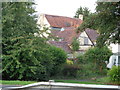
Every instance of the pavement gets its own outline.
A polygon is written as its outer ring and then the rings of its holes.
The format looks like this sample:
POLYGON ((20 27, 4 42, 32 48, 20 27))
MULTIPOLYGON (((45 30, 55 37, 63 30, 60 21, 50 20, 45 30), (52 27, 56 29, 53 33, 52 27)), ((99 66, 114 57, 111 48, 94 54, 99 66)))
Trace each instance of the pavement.
POLYGON ((120 87, 119 86, 111 85, 100 85, 86 84, 80 84, 66 83, 59 83, 53 82, 55 83, 43 82, 38 82, 40 83, 36 83, 23 86, 17 85, 0 85, 1 90, 119 90, 120 87))
MULTIPOLYGON (((112 90, 114 89, 103 89, 89 88, 78 88, 64 87, 47 87, 41 86, 39 87, 34 87, 30 88, 18 89, 15 90, 112 90)), ((6 86, 9 87, 9 85, 7 86, 8 85, 4 86, 1 90, 13 90, 11 89, 6 88, 6 86)), ((117 90, 119 89, 115 89, 113 90, 117 90)))

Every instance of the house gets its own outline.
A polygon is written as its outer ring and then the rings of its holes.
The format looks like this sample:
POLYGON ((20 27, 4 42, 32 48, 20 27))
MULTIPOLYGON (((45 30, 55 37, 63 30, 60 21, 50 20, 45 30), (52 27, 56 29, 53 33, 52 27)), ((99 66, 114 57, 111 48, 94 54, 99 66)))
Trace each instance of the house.
POLYGON ((67 28, 76 28, 80 26, 80 23, 81 25, 83 21, 82 18, 83 20, 82 15, 80 15, 80 19, 76 18, 72 18, 64 16, 49 15, 47 14, 41 14, 38 18, 38 22, 37 23, 39 26, 41 31, 42 30, 43 30, 44 27, 48 27, 49 29, 46 34, 45 32, 44 35, 46 37, 47 37, 50 35, 48 34, 47 33, 51 33, 51 30, 57 30, 62 31, 67 28))
POLYGON ((98 32, 92 29, 86 28, 88 29, 86 29, 79 35, 78 39, 80 43, 80 50, 86 51, 87 50, 92 47, 96 45, 97 36, 98 38, 99 34, 97 33, 98 32))
POLYGON ((70 54, 72 53, 72 49, 71 45, 72 43, 74 38, 77 38, 78 42, 79 40, 80 50, 79 48, 78 52, 85 52, 87 50, 91 47, 95 46, 96 44, 96 40, 99 35, 96 31, 88 28, 82 32, 77 33, 76 29, 82 24, 83 20, 82 21, 83 17, 82 15, 78 16, 81 18, 77 19, 79 18, 73 18, 62 16, 51 15, 45 14, 41 14, 38 19, 37 25, 38 23, 40 26, 40 30, 43 30, 44 27, 47 27, 48 29, 48 31, 45 31, 44 34, 45 37, 49 38, 49 40, 48 42, 51 44, 63 49, 64 50, 68 53, 70 54), (50 37, 54 37, 55 38, 51 38, 50 40, 50 37))
POLYGON ((111 43, 109 46, 109 49, 111 49, 113 53, 117 53, 120 52, 120 47, 119 49, 120 45, 120 44, 116 43, 116 44, 111 43))

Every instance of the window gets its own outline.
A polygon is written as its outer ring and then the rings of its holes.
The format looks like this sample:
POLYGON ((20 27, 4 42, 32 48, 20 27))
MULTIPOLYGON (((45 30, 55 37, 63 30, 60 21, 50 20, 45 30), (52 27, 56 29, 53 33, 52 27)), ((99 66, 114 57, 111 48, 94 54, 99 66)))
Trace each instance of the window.
POLYGON ((84 45, 88 45, 88 38, 86 37, 84 37, 84 45))

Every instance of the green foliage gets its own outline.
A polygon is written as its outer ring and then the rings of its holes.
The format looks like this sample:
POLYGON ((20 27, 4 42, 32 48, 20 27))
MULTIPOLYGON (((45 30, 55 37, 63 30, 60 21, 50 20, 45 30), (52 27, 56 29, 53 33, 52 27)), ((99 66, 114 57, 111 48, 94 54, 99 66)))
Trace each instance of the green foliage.
POLYGON ((111 81, 116 82, 120 82, 120 66, 113 66, 112 69, 111 68, 108 72, 108 75, 111 81))
POLYGON ((66 54, 60 49, 53 47, 52 47, 46 43, 45 38, 35 37, 33 34, 40 29, 37 28, 36 19, 34 15, 34 10, 32 5, 34 5, 34 3, 30 2, 3 2, 2 9, 3 13, 2 23, 3 29, 3 33, 2 52, 3 50, 2 61, 3 68, 2 75, 2 79, 27 80, 45 80, 49 79, 50 76, 53 75, 53 71, 56 70, 57 73, 58 71, 58 67, 59 69, 64 62, 65 62, 66 58, 66 54))
POLYGON ((73 61, 71 60, 66 60, 66 63, 70 65, 74 64, 73 63, 73 61))
POLYGON ((62 73, 64 77, 69 77, 76 78, 78 74, 77 74, 79 69, 80 69, 79 65, 71 64, 73 65, 68 64, 64 64, 63 68, 62 73))
POLYGON ((82 24, 79 28, 80 30, 84 30, 85 28, 89 28, 96 29, 100 34, 100 35, 97 41, 97 46, 102 47, 107 43, 108 44, 112 42, 113 43, 120 43, 119 36, 120 30, 119 32, 120 21, 119 23, 120 15, 119 10, 120 2, 97 2, 96 11, 96 13, 91 14, 82 24))
POLYGON ((72 43, 72 47, 73 51, 75 51, 79 50, 79 41, 75 38, 74 38, 72 43))
POLYGON ((106 70, 105 72, 106 66, 105 61, 108 60, 109 60, 109 58, 112 53, 107 47, 97 48, 99 47, 93 47, 95 48, 91 48, 87 51, 86 52, 85 54, 79 56, 78 59, 77 63, 79 63, 81 67, 81 71, 79 72, 83 75, 81 76, 88 76, 93 75, 94 76, 96 74, 102 74, 106 72, 106 70))
POLYGON ((25 81, 13 80, 15 81, 11 80, 6 81, 8 80, 2 80, 2 81, 0 79, 0 83, 1 81, 4 86, 5 85, 26 85, 34 83, 38 83, 34 81, 25 81))
POLYGON ((83 16, 84 21, 89 15, 90 14, 90 10, 86 7, 82 8, 84 7, 82 7, 78 8, 78 10, 76 12, 74 17, 77 18, 79 18, 79 15, 82 14, 83 16))
POLYGON ((3 55, 3 79, 11 79, 28 80, 47 80, 50 76, 54 76, 56 73, 60 72, 60 70, 62 66, 63 62, 64 64, 66 60, 66 53, 62 50, 58 48, 50 46, 42 39, 38 37, 30 36, 32 37, 27 36, 29 37, 19 38, 16 39, 12 41, 14 42, 11 42, 12 46, 6 47, 3 45, 4 52, 5 50, 6 55, 3 55))
POLYGON ((84 55, 80 55, 76 58, 78 59, 77 63, 80 64, 85 64, 86 61, 84 59, 84 55))
POLYGON ((85 57, 88 62, 96 62, 96 65, 98 62, 99 66, 101 62, 102 63, 107 60, 109 60, 109 58, 112 53, 108 48, 107 46, 101 48, 97 47, 91 48, 85 53, 85 57))
POLYGON ((35 12, 33 8, 31 6, 35 4, 31 2, 3 2, 2 5, 2 27, 3 25, 2 30, 3 30, 2 33, 3 34, 2 37, 2 50, 3 56, 2 54, 3 62, 2 60, 3 68, 3 74, 2 72, 3 79, 21 79, 26 77, 26 79, 31 76, 35 74, 36 69, 37 65, 38 67, 42 67, 43 66, 39 65, 39 60, 38 62, 37 58, 32 54, 35 53, 34 48, 38 46, 36 46, 34 45, 35 41, 36 41, 32 34, 35 32, 36 32, 37 28, 35 17, 36 16, 32 14, 35 12), (32 74, 29 74, 30 73, 32 74))
POLYGON ((99 72, 96 68, 94 64, 95 63, 86 63, 84 64, 80 64, 81 69, 78 71, 78 77, 80 78, 84 78, 82 79, 87 78, 95 77, 100 74, 97 73, 99 72))
POLYGON ((3 2, 2 5, 2 34, 3 38, 13 37, 20 36, 26 34, 28 34, 32 33, 32 34, 37 31, 37 27, 35 18, 36 16, 32 14, 36 11, 33 8, 34 3, 32 2, 3 2))
POLYGON ((96 30, 97 30, 96 25, 97 27, 97 22, 96 18, 98 18, 96 13, 91 13, 84 21, 78 28, 78 30, 82 31, 86 29, 87 28, 92 28, 96 30))
POLYGON ((60 48, 54 47, 56 46, 50 46, 52 47, 48 47, 50 48, 50 52, 52 53, 53 59, 54 65, 53 63, 54 66, 51 72, 51 76, 55 76, 57 74, 61 73, 62 68, 61 68, 64 63, 66 62, 67 54, 60 48))
POLYGON ((48 71, 50 71, 50 69, 51 69, 53 65, 52 64, 53 62, 51 58, 51 54, 48 51, 50 50, 45 48, 49 47, 46 45, 45 47, 45 43, 44 41, 39 38, 33 36, 29 37, 29 36, 27 37, 17 38, 11 41, 10 43, 11 44, 6 46, 4 45, 8 43, 9 42, 5 42, 3 45, 3 50, 5 54, 4 56, 3 54, 3 79, 21 79, 32 80, 36 78, 37 80, 37 77, 32 77, 36 75, 36 70, 37 72, 38 68, 40 73, 44 73, 48 71), (39 46, 38 48, 38 45, 44 45, 44 46, 39 46), (46 52, 48 53, 50 54, 46 54, 46 52))
POLYGON ((27 36, 29 37, 19 38, 16 39, 12 41, 14 42, 9 42, 13 45, 8 47, 5 47, 5 44, 3 45, 4 53, 6 53, 6 55, 3 55, 3 79, 9 79, 32 80, 47 80, 50 76, 54 76, 56 73, 60 72, 61 66, 64 62, 65 64, 66 57, 67 57, 65 52, 62 50, 58 48, 50 46, 42 39, 38 37, 30 36, 32 37, 27 36))

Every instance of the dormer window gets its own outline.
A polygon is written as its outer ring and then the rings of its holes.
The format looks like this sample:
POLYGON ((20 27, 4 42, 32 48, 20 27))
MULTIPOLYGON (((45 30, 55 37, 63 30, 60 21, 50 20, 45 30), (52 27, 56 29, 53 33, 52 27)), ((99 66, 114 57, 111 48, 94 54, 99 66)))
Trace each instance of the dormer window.
POLYGON ((62 28, 61 27, 61 31, 64 31, 66 29, 62 28))

